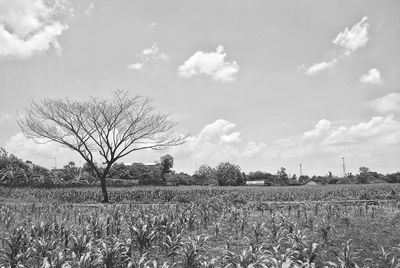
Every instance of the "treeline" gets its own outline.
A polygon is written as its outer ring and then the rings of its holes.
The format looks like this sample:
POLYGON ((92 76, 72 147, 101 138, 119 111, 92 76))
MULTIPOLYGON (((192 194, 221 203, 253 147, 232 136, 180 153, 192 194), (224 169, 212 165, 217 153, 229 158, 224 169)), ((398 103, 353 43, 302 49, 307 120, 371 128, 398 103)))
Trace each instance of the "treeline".
POLYGON ((359 173, 355 175, 351 173, 346 174, 346 176, 342 177, 335 176, 330 172, 323 176, 311 176, 303 175, 298 177, 295 175, 289 176, 286 172, 285 167, 278 170, 276 174, 270 174, 272 173, 258 171, 254 172, 250 172, 247 176, 247 181, 264 181, 265 186, 272 186, 299 185, 303 185, 308 183, 313 184, 323 185, 330 184, 360 184, 387 183, 400 183, 400 172, 392 173, 384 175, 370 170, 366 167, 359 167, 359 173))
MULTIPOLYGON (((112 166, 107 179, 107 185, 114 186, 153 185, 205 185, 238 186, 257 182, 257 185, 274 186, 291 186, 309 184, 358 184, 381 183, 400 183, 400 172, 385 175, 371 171, 366 167, 361 167, 358 175, 348 174, 343 178, 335 176, 330 172, 324 176, 314 176, 310 177, 305 175, 299 177, 288 175, 285 168, 280 168, 275 174, 259 171, 244 174, 239 166, 226 162, 222 162, 214 167, 202 165, 191 175, 182 172, 178 173, 172 170, 174 162, 173 157, 169 155, 161 156, 160 161, 152 164, 135 163, 128 165, 117 163, 112 166)), ((59 187, 99 185, 99 181, 95 169, 86 163, 81 167, 76 166, 74 162, 70 162, 62 168, 50 170, 28 161, 24 161, 13 155, 8 153, 4 148, 0 148, 0 185, 15 186, 59 187)))

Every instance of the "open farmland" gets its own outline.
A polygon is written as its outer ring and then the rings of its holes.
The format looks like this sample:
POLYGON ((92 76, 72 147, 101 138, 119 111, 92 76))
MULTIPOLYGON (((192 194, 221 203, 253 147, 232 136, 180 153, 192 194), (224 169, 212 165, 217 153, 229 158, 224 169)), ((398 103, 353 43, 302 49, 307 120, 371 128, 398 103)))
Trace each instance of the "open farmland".
POLYGON ((116 203, 109 205, 101 205, 92 203, 101 196, 97 188, 52 189, 18 188, 0 188, 0 196, 3 201, 0 206, 1 254, 1 267, 290 267, 345 267, 352 267, 356 264, 362 267, 396 267, 400 233, 400 210, 397 196, 400 186, 387 184, 362 186, 270 187, 156 187, 110 188, 110 198, 116 203))
MULTIPOLYGON (((374 185, 337 185, 315 186, 289 187, 224 187, 202 186, 185 186, 173 187, 153 186, 131 187, 110 187, 109 189, 111 202, 118 203, 164 203, 168 202, 189 203, 204 199, 216 197, 232 202, 277 202, 320 201, 363 200, 393 200, 398 198, 400 193, 400 185, 396 184, 378 184, 374 185)), ((0 187, 0 200, 4 201, 41 202, 55 201, 60 202, 87 203, 98 202, 101 198, 101 193, 97 187, 55 188, 48 189, 38 188, 24 188, 0 187)))

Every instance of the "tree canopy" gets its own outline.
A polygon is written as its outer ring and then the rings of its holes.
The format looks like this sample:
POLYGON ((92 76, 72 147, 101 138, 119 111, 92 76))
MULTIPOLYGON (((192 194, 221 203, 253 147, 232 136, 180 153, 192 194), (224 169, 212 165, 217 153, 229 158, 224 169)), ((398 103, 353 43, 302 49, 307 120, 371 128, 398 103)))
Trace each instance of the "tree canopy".
POLYGON ((77 152, 93 169, 101 182, 104 201, 108 203, 108 196, 105 184, 105 179, 113 163, 127 155, 135 151, 146 149, 163 149, 170 146, 180 145, 185 142, 186 136, 173 134, 176 124, 167 113, 156 113, 150 98, 138 96, 131 96, 128 91, 113 91, 112 98, 102 98, 92 97, 87 100, 53 99, 44 99, 40 101, 31 100, 29 105, 25 109, 25 113, 18 115, 17 120, 25 136, 39 142, 56 142, 77 152), (104 166, 101 170, 95 164, 95 157, 100 157, 104 166))

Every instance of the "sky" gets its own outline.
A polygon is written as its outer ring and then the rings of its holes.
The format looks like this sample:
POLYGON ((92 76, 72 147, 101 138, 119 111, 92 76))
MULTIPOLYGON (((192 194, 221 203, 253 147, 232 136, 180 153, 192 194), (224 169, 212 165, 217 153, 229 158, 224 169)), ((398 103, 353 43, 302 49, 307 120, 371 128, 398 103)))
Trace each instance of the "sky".
POLYGON ((149 0, 122 0, 118 1, 96 0, 0 0, 0 146, 19 157, 47 167, 60 167, 71 161, 83 164, 78 155, 54 143, 38 144, 25 138, 16 122, 16 117, 31 99, 56 98, 85 99, 91 96, 108 97, 114 89, 130 90, 131 94, 151 97, 158 112, 170 112, 177 124, 176 133, 190 134, 186 144, 163 151, 143 151, 134 153, 121 160, 126 163, 158 161, 163 154, 170 153, 174 158, 174 170, 192 173, 202 164, 214 166, 225 160, 238 165, 246 172, 259 170, 274 173, 281 167, 285 167, 288 173, 299 175, 300 162, 305 175, 323 175, 331 171, 334 175, 342 176, 342 157, 345 158, 346 172, 358 173, 358 167, 365 166, 377 172, 388 173, 400 170, 400 15, 400 2, 396 0, 381 1, 377 0, 324 1, 310 0, 289 1, 239 0, 204 1, 180 0, 163 1, 149 0))

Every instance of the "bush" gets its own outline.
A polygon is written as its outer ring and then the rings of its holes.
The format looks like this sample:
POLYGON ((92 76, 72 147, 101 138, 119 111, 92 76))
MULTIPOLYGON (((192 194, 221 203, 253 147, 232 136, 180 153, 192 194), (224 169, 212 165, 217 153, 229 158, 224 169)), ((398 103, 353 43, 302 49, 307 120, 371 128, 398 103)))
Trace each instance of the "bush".
POLYGON ((216 177, 216 173, 215 169, 207 165, 201 165, 195 173, 194 173, 193 177, 196 182, 200 185, 218 185, 218 182, 216 177))
POLYGON ((215 175, 219 185, 222 186, 230 186, 245 185, 245 178, 244 178, 240 168, 238 165, 235 165, 228 162, 221 162, 215 169, 215 175))
POLYGON ((185 173, 181 172, 182 173, 172 174, 166 174, 165 177, 167 185, 198 185, 202 182, 198 181, 196 181, 193 177, 185 173))
POLYGON ((398 173, 387 174, 384 179, 386 182, 391 183, 400 183, 400 172, 396 172, 398 173))

